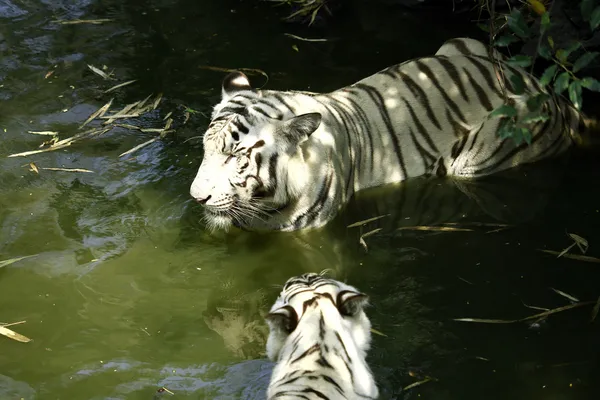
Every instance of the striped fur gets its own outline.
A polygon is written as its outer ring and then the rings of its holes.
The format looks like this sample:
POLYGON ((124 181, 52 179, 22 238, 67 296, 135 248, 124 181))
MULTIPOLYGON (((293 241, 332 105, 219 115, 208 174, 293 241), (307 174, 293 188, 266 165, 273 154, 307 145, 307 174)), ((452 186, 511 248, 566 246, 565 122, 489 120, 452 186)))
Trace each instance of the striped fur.
MULTIPOLYGON (((448 41, 432 56, 412 60, 390 67, 351 85, 326 94, 252 89, 246 76, 239 72, 228 75, 223 82, 222 101, 214 107, 212 120, 204 136, 204 157, 189 193, 204 206, 206 221, 211 228, 227 228, 232 224, 246 230, 292 230, 320 227, 332 219, 354 193, 365 188, 398 182, 421 175, 468 177, 484 176, 522 164, 534 162, 563 153, 575 142, 579 142, 587 121, 568 101, 553 94, 543 107, 550 116, 549 120, 531 125, 533 136, 532 143, 515 146, 511 139, 500 140, 497 135, 500 119, 487 119, 489 112, 505 102, 494 66, 488 57, 486 45, 472 39, 460 38, 448 41)), ((543 91, 536 79, 521 69, 503 64, 502 69, 522 76, 530 93, 543 91)), ((523 116, 527 111, 523 96, 516 95, 510 82, 506 82, 509 101, 523 116)), ((497 52, 495 58, 503 60, 497 52)))
POLYGON ((267 317, 270 332, 267 342, 267 354, 270 359, 277 362, 272 374, 267 394, 267 399, 293 400, 359 399, 364 400, 378 398, 378 390, 370 369, 365 359, 371 343, 370 323, 363 309, 369 298, 353 287, 315 273, 307 273, 288 280, 267 317))

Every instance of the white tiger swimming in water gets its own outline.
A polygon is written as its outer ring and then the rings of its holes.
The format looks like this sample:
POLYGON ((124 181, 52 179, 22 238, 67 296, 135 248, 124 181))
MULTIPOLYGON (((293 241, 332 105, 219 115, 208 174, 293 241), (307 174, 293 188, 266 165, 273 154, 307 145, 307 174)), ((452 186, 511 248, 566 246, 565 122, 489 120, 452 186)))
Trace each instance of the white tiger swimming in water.
MULTIPOLYGON (((214 107, 211 121, 203 139, 204 153, 202 162, 189 192, 204 208, 208 227, 226 229, 233 224, 241 229, 291 231, 299 229, 320 227, 333 218, 355 192, 369 187, 398 182, 421 175, 472 177, 484 176, 522 164, 533 162, 563 153, 588 129, 587 120, 565 99, 552 93, 544 108, 551 118, 532 124, 532 143, 515 146, 511 139, 500 139, 497 134, 500 118, 488 119, 489 113, 504 103, 502 91, 485 45, 473 39, 457 38, 448 41, 432 56, 411 60, 385 69, 351 85, 326 94, 252 89, 246 76, 239 72, 229 74, 223 81, 221 102, 214 107)), ((527 92, 536 93, 543 91, 537 80, 522 69, 503 64, 502 68, 523 77, 527 92)), ((527 112, 524 97, 516 94, 511 82, 506 80, 508 98, 523 116, 527 112)))
POLYGON ((296 400, 310 400, 337 399, 360 400, 377 399, 378 389, 366 359, 371 340, 371 324, 364 311, 369 297, 351 286, 315 273, 307 273, 288 280, 266 318, 270 329, 267 345, 267 356, 277 363, 273 371, 267 393, 267 399, 296 400))

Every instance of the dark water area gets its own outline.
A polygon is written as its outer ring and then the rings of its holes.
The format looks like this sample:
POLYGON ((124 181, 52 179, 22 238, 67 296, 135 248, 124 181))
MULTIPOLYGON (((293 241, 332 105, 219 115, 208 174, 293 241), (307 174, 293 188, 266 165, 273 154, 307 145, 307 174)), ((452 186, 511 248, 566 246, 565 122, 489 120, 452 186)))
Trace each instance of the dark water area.
MULTIPOLYGON (((537 320, 500 324, 457 322, 454 318, 520 319, 550 309, 573 304, 553 288, 592 303, 600 297, 600 264, 552 256, 538 249, 562 250, 574 242, 566 235, 573 232, 589 241, 588 256, 600 257, 600 173, 597 153, 583 152, 490 177, 477 182, 418 179, 361 193, 329 226, 311 233, 267 234, 207 232, 200 221, 200 208, 189 198, 189 187, 203 156, 198 138, 207 126, 211 108, 219 99, 224 72, 202 67, 261 69, 269 74, 267 88, 330 91, 406 59, 434 53, 446 39, 464 35, 485 39, 467 16, 432 10, 419 12, 356 1, 329 24, 310 29, 280 21, 288 10, 253 1, 134 1, 0 0, 0 260, 32 256, 0 269, 0 323, 27 322, 10 328, 34 340, 24 344, 0 336, 0 399, 151 399, 163 385, 182 399, 263 399, 273 365, 263 355, 267 329, 262 319, 286 278, 298 273, 331 269, 331 275, 360 288, 371 296, 370 318, 377 333, 369 359, 384 399, 600 399, 600 318, 591 323, 592 305, 574 308, 537 320), (112 98, 115 109, 161 92, 164 98, 156 110, 127 122, 150 128, 161 127, 170 112, 177 132, 124 157, 119 155, 154 136, 121 128, 57 151, 12 158, 7 155, 35 149, 47 138, 26 131, 58 131, 61 139, 72 135, 89 115, 112 98), (397 228, 455 222, 472 231, 436 232, 397 228), (102 24, 62 25, 58 20, 111 18, 102 24), (88 64, 114 72, 115 81, 107 81, 92 72, 88 64), (293 40, 284 33, 331 40, 313 43, 293 40), (387 216, 358 228, 346 228, 353 222, 383 215, 387 216), (89 169, 94 174, 44 170, 52 167, 89 169), (106 94, 109 86, 135 79, 135 83, 106 94), (364 239, 366 248, 359 242, 362 235, 378 227, 382 230, 364 239), (404 387, 429 377, 434 379, 403 392, 404 387), (482 224, 511 224, 501 231, 482 224), (185 107, 198 111, 185 121, 185 107), (32 161, 40 173, 30 171, 32 161)), ((261 74, 248 74, 255 87, 266 83, 261 74)))

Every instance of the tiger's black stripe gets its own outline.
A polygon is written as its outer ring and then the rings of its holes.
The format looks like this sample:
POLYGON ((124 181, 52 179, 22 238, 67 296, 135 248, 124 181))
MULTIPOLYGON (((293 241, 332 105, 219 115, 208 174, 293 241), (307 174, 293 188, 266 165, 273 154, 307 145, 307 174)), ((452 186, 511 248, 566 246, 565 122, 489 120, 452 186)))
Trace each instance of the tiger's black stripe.
POLYGON ((459 118, 462 122, 466 122, 466 119, 464 115, 460 110, 456 102, 450 98, 431 69, 423 61, 419 60, 415 62, 420 72, 424 73, 433 83, 436 88, 438 89, 439 93, 444 99, 446 103, 453 111, 459 118))
POLYGON ((428 119, 441 131, 442 127, 437 117, 433 111, 431 104, 425 92, 408 74, 398 70, 397 74, 401 79, 402 82, 406 85, 413 95, 418 102, 425 108, 428 119))
POLYGON ((355 84, 354 87, 367 93, 377 108, 383 121, 384 121, 387 131, 386 133, 391 140, 393 145, 394 152, 398 160, 403 176, 407 176, 407 171, 399 142, 387 108, 385 106, 383 98, 377 89, 365 84, 355 84))

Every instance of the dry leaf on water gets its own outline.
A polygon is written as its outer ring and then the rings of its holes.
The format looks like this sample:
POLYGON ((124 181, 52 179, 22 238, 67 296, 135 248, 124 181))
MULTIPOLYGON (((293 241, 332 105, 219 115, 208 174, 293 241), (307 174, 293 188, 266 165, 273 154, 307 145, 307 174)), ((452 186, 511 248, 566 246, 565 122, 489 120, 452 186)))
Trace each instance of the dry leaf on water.
POLYGON ((575 259, 576 260, 589 262, 600 263, 600 258, 582 255, 572 254, 562 252, 552 251, 554 250, 537 249, 537 250, 548 254, 560 256, 563 258, 575 259))
POLYGON ((34 255, 28 255, 30 256, 25 256, 11 259, 0 261, 0 268, 4 267, 22 260, 25 259, 36 256, 34 255))
POLYGON ((0 335, 2 335, 14 340, 24 343, 30 342, 32 340, 31 339, 12 330, 0 325, 0 335))
POLYGON ((386 214, 384 215, 383 215, 371 218, 353 223, 347 226, 347 228, 351 228, 360 226, 377 220, 391 215, 392 214, 386 214))
POLYGON ((469 232, 474 230, 467 228, 442 227, 444 226, 410 226, 406 227, 401 227, 396 230, 408 230, 427 231, 431 231, 452 232, 469 232))
POLYGON ((489 323, 494 324, 507 324, 527 321, 542 318, 553 314, 571 309, 593 304, 596 303, 591 301, 587 301, 585 302, 581 302, 553 309, 537 314, 519 319, 512 320, 490 319, 468 318, 459 318, 453 319, 454 321, 465 322, 489 323))
POLYGON ((368 248, 366 243, 364 240, 364 238, 368 237, 382 230, 382 228, 378 228, 373 230, 372 230, 360 236, 359 241, 359 242, 365 249, 365 251, 368 251, 368 248))
POLYGON ((557 289, 553 288, 550 289, 552 290, 558 294, 576 303, 580 301, 580 300, 573 296, 567 293, 557 289))

